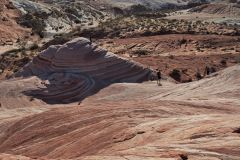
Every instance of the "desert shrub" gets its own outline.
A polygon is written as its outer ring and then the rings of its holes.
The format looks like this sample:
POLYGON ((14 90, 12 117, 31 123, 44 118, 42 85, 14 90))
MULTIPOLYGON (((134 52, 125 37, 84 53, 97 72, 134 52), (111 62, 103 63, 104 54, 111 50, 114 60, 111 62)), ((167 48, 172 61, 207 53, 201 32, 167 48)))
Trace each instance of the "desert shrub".
POLYGON ((74 15, 78 15, 78 12, 76 8, 72 7, 67 7, 67 9, 66 7, 64 11, 67 13, 73 14, 74 15))
POLYGON ((39 48, 38 44, 35 43, 33 44, 29 47, 29 50, 35 50, 39 48))
POLYGON ((117 7, 113 7, 112 9, 115 16, 124 15, 124 12, 121 8, 117 7))
POLYGON ((226 66, 227 64, 227 63, 226 59, 223 59, 220 61, 221 65, 226 66))
POLYGON ((74 21, 76 24, 80 24, 81 22, 79 19, 75 19, 74 21))
POLYGON ((168 16, 164 13, 158 12, 149 11, 145 11, 147 12, 140 12, 135 14, 136 17, 142 17, 151 18, 149 17, 154 18, 160 18, 168 16))
POLYGON ((16 7, 12 4, 14 3, 10 2, 9 3, 5 5, 7 9, 16 9, 16 7))
POLYGON ((168 75, 171 77, 175 80, 179 82, 181 81, 181 72, 177 69, 173 69, 173 71, 170 71, 172 72, 168 75))
POLYGON ((180 156, 182 160, 188 160, 188 156, 184 154, 181 154, 180 156))
POLYGON ((134 51, 133 50, 133 54, 140 56, 144 55, 148 55, 148 52, 150 51, 143 49, 139 49, 134 51))
POLYGON ((15 67, 20 69, 21 68, 31 61, 31 58, 27 56, 24 57, 19 59, 19 58, 12 61, 15 67))
MULTIPOLYGON (((100 27, 98 28, 93 28, 85 29, 73 32, 72 34, 75 36, 89 37, 91 36, 93 38, 102 38, 108 36, 109 33, 107 32, 105 28, 100 27)), ((117 34, 116 32, 115 34, 117 34)))
POLYGON ((44 37, 44 33, 43 33, 45 29, 46 25, 43 19, 38 16, 36 16, 32 14, 28 13, 29 14, 24 15, 17 20, 18 23, 23 26, 30 28, 32 28, 33 32, 37 34, 42 38, 44 37))
POLYGON ((151 10, 146 7, 142 5, 138 4, 139 5, 133 5, 130 7, 130 11, 133 15, 134 14, 150 11, 151 10))
POLYGON ((191 8, 202 5, 204 3, 208 3, 208 1, 206 0, 202 0, 200 1, 192 1, 188 2, 187 7, 190 8, 191 8))
POLYGON ((170 59, 174 59, 174 56, 172 55, 169 56, 170 59))
POLYGON ((152 32, 148 30, 142 33, 143 36, 150 36, 154 35, 153 32, 152 32))
POLYGON ((89 25, 93 25, 93 22, 92 21, 87 24, 89 25))
POLYGON ((183 38, 183 40, 182 38, 179 42, 180 45, 182 45, 187 43, 187 40, 183 38))
POLYGON ((121 32, 117 30, 118 31, 115 31, 111 33, 110 33, 108 37, 110 38, 119 37, 121 33, 121 32))

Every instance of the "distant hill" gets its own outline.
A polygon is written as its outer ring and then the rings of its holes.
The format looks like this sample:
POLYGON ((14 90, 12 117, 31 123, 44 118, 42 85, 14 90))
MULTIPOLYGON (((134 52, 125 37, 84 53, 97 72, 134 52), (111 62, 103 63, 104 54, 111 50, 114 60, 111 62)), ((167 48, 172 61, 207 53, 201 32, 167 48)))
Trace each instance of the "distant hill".
POLYGON ((236 16, 240 16, 240 4, 230 4, 232 3, 226 4, 220 3, 218 4, 207 4, 192 8, 190 11, 193 12, 198 12, 205 13, 216 14, 225 15, 236 16))
MULTIPOLYGON (((82 28, 86 28, 93 27, 97 26, 100 22, 120 14, 121 15, 127 13, 131 15, 136 13, 153 10, 162 11, 162 9, 185 9, 192 8, 213 2, 219 3, 224 2, 227 4, 231 2, 229 0, 163 0, 103 0, 99 1, 87 0, 11 0, 14 6, 21 11, 23 16, 20 18, 18 18, 18 23, 22 25, 29 28, 33 28, 33 32, 38 34, 43 37, 50 37, 58 33, 65 33, 69 31, 76 26, 82 28)), ((236 4, 239 0, 230 0, 236 4)), ((196 11, 200 9, 201 11, 201 7, 196 9, 196 11)))
POLYGON ((185 6, 190 6, 194 4, 196 5, 200 5, 206 3, 210 3, 214 2, 218 3, 220 2, 229 3, 231 2, 236 3, 239 1, 237 0, 102 0, 105 2, 110 4, 114 6, 123 7, 128 7, 133 5, 137 5, 139 4, 144 6, 147 7, 155 9, 164 8, 171 8, 185 6))

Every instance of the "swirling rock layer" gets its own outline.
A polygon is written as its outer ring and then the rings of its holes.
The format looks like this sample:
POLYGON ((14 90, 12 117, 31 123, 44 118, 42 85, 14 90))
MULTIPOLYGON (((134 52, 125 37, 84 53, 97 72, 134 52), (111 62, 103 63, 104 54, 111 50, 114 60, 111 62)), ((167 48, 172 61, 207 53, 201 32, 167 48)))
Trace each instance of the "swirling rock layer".
POLYGON ((3 102, 4 98, 10 98, 18 95, 16 103, 19 105, 22 103, 33 106, 27 108, 5 109, 5 103, 0 110, 0 159, 41 159, 48 160, 52 159, 105 160, 180 160, 184 159, 193 160, 240 160, 240 122, 239 118, 240 108, 240 66, 238 65, 217 73, 199 81, 183 84, 175 84, 163 81, 163 86, 157 87, 155 83, 149 82, 141 84, 133 83, 135 84, 126 83, 114 84, 103 89, 96 94, 86 99, 79 105, 74 103, 66 105, 52 105, 48 106, 38 103, 36 99, 27 103, 18 91, 22 88, 28 90, 37 85, 37 77, 31 77, 6 81, 0 83, 0 101, 3 102))
POLYGON ((14 76, 18 77, 21 76, 25 77, 34 76, 40 77, 43 81, 44 87, 25 93, 34 96, 35 96, 48 102, 56 103, 62 102, 67 103, 80 100, 113 83, 130 82, 132 83, 137 82, 142 82, 150 79, 152 75, 152 71, 134 62, 118 57, 112 53, 106 51, 93 44, 89 40, 82 38, 77 38, 63 45, 52 46, 47 49, 34 58, 33 61, 26 66, 14 76))

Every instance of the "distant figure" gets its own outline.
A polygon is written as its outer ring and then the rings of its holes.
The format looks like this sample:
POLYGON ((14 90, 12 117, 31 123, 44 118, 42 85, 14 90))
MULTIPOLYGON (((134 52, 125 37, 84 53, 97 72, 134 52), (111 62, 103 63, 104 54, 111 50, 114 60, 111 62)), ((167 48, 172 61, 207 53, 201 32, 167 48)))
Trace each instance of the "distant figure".
POLYGON ((160 81, 162 77, 161 72, 158 68, 156 71, 157 75, 157 84, 158 86, 162 86, 161 82, 160 81))
POLYGON ((211 73, 210 68, 207 66, 205 67, 204 76, 212 74, 211 73))
POLYGON ((89 39, 92 44, 92 39, 91 35, 90 35, 89 39))
POLYGON ((211 73, 214 73, 218 71, 213 67, 211 67, 210 70, 211 73))
POLYGON ((202 78, 202 76, 199 69, 197 69, 197 71, 195 75, 197 79, 197 80, 201 80, 202 78))

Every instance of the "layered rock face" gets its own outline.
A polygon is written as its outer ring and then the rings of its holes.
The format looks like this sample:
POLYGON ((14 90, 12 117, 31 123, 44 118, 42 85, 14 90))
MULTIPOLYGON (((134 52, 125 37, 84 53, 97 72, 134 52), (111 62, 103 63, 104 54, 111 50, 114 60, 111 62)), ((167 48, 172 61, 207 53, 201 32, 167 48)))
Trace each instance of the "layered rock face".
POLYGON ((88 39, 82 38, 77 38, 63 45, 51 46, 36 57, 19 72, 14 77, 22 77, 36 76, 42 79, 42 83, 44 87, 34 90, 26 92, 26 94, 37 97, 51 103, 60 102, 67 103, 80 100, 113 83, 129 82, 131 83, 138 82, 142 82, 150 79, 153 75, 152 71, 134 62, 118 57, 112 53, 106 51, 91 43, 88 39))

